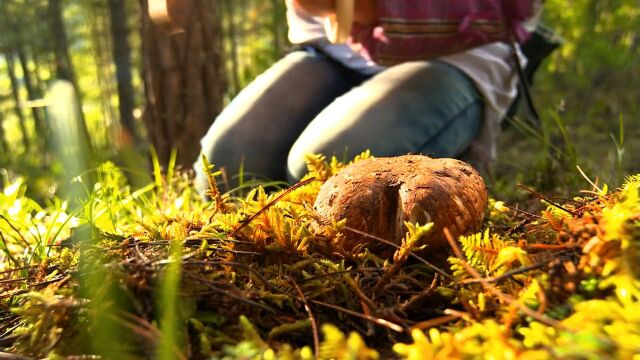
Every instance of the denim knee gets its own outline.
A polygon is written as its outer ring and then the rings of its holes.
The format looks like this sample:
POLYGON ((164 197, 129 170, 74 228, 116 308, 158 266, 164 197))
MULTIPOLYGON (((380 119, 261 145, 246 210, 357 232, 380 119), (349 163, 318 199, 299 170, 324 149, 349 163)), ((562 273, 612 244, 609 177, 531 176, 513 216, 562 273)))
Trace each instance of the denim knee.
POLYGON ((336 100, 319 114, 307 127, 290 150, 287 161, 289 181, 298 179, 306 173, 305 154, 318 153, 348 161, 365 150, 371 150, 373 156, 394 156, 417 152, 439 157, 455 157, 461 154, 477 135, 483 119, 483 105, 473 83, 457 69, 447 64, 437 63, 416 62, 393 67, 376 76, 336 100))

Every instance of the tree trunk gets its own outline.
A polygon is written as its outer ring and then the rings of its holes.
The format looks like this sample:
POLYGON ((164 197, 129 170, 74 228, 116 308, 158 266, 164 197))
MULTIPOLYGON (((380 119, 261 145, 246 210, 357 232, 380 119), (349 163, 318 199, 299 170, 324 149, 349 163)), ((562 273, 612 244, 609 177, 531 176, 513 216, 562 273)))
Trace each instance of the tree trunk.
POLYGON ((230 50, 229 57, 231 64, 231 94, 235 96, 240 90, 238 51, 237 52, 238 44, 238 37, 236 25, 234 20, 236 16, 235 12, 234 3, 235 0, 226 0, 221 2, 225 6, 224 11, 226 11, 227 25, 227 36, 230 42, 230 50))
POLYGON ((104 136, 100 136, 105 143, 116 144, 118 139, 111 126, 112 121, 117 118, 112 100, 117 94, 117 90, 116 77, 112 69, 113 57, 109 21, 104 19, 109 15, 105 4, 98 1, 91 1, 88 13, 89 21, 93 24, 90 28, 90 36, 93 53, 93 59, 96 69, 96 82, 100 89, 99 99, 101 108, 103 128, 105 129, 104 136))
POLYGON ((56 75, 57 79, 69 81, 74 88, 80 112, 79 114, 81 121, 79 125, 87 140, 90 141, 90 137, 82 110, 82 94, 78 85, 75 73, 69 52, 69 44, 66 32, 63 15, 62 0, 48 0, 49 23, 52 39, 53 39, 54 55, 56 66, 56 75))
POLYGON ((127 23, 127 14, 124 0, 108 0, 110 12, 110 17, 112 40, 112 51, 116 69, 116 73, 119 104, 120 121, 124 128, 136 143, 139 138, 136 128, 133 114, 134 106, 134 91, 132 82, 131 61, 131 51, 128 37, 129 31, 127 23))
MULTIPOLYGON (((2 150, 3 154, 8 154, 9 152, 9 145, 8 145, 4 129, 4 113, 0 111, 0 150, 2 150)), ((0 185, 4 188, 3 184, 0 179, 0 185)), ((5 160, 7 159, 2 159, 5 160)))
POLYGON ((20 93, 20 89, 17 77, 15 71, 15 63, 13 58, 13 54, 9 53, 5 54, 5 58, 7 66, 7 71, 10 81, 13 96, 15 104, 15 113, 18 118, 19 122, 19 126, 22 133, 22 140, 25 151, 28 151, 30 147, 29 135, 27 131, 25 121, 25 117, 21 105, 20 93))
POLYGON ((281 57, 283 50, 285 46, 286 32, 286 8, 285 3, 279 0, 271 0, 272 14, 272 21, 271 28, 273 39, 274 46, 273 47, 273 58, 277 59, 281 57))
MULTIPOLYGON (((28 65, 28 60, 23 47, 18 41, 16 44, 16 52, 22 69, 24 80, 24 84, 27 90, 29 100, 33 100, 40 99, 42 94, 41 93, 34 83, 31 72, 28 65)), ((37 132, 42 139, 46 139, 47 133, 46 125, 42 115, 38 107, 32 107, 31 109, 37 132)))
POLYGON ((54 52, 56 65, 56 76, 58 79, 65 80, 72 82, 77 89, 76 79, 68 49, 68 41, 64 24, 61 0, 49 0, 48 5, 50 31, 53 39, 54 52))
POLYGON ((185 0, 181 2, 186 19, 184 31, 170 36, 164 27, 151 23, 148 13, 148 0, 140 0, 142 15, 142 31, 144 68, 143 73, 146 100, 144 118, 150 140, 154 146, 162 164, 167 164, 173 149, 177 149, 177 164, 189 169, 200 154, 199 139, 204 136, 217 114, 221 111, 226 84, 224 72, 218 2, 207 0, 185 0))

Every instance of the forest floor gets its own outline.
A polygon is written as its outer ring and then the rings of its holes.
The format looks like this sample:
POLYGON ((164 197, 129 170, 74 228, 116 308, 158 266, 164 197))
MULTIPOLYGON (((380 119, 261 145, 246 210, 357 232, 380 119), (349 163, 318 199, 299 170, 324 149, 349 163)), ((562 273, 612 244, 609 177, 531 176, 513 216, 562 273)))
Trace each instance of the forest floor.
POLYGON ((591 359, 640 357, 640 175, 628 177, 624 185, 616 190, 597 185, 564 201, 536 192, 539 211, 490 199, 483 226, 477 233, 450 240, 447 248, 422 249, 419 240, 430 227, 426 224, 407 224, 407 235, 401 244, 377 243, 388 251, 374 254, 366 245, 345 250, 341 245, 349 234, 344 223, 318 224, 312 205, 323 182, 345 165, 314 157, 309 163, 309 180, 291 188, 268 192, 259 186, 238 197, 218 192, 218 173, 210 172, 211 201, 204 203, 194 191, 189 177, 172 169, 163 175, 157 166, 154 184, 132 190, 121 170, 108 162, 97 170, 98 183, 86 192, 84 205, 72 211, 65 203, 54 201, 44 209, 25 196, 25 184, 18 181, 4 188, 0 208, 0 359, 87 358, 88 354, 117 359, 132 358, 296 359, 455 358, 490 357, 500 359, 584 358, 591 359))

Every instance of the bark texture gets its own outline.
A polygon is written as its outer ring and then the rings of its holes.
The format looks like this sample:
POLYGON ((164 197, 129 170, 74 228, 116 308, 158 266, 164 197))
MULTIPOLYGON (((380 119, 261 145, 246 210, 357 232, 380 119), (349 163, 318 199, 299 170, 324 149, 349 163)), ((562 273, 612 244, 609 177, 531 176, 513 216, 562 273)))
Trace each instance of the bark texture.
POLYGON ((134 91, 132 81, 132 76, 131 51, 128 38, 129 32, 127 21, 127 13, 125 0, 109 0, 108 2, 110 13, 111 34, 113 41, 112 53, 114 62, 116 67, 117 87, 118 92, 120 121, 122 125, 132 139, 139 140, 138 132, 136 128, 133 114, 134 106, 134 91))
POLYGON ((7 73, 9 77, 12 93, 13 99, 15 103, 15 107, 14 110, 19 122, 19 126, 22 134, 22 142, 24 147, 27 152, 30 147, 29 135, 26 128, 26 120, 24 114, 22 110, 22 102, 20 98, 20 92, 19 83, 16 74, 15 69, 15 65, 13 55, 9 54, 4 54, 7 67, 7 73))
MULTIPOLYGON (((482 223, 488 199, 485 185, 481 176, 469 165, 456 159, 434 159, 421 155, 408 155, 392 158, 376 158, 359 161, 348 166, 332 177, 322 186, 314 206, 320 215, 327 220, 334 221, 345 219, 348 226, 364 232, 399 244, 405 235, 404 221, 417 222, 421 224, 434 222, 433 230, 421 241, 429 245, 428 249, 441 246, 447 243, 442 232, 445 227, 456 237, 479 227, 482 223)), ((357 245, 369 243, 374 247, 380 244, 365 236, 353 232, 348 234, 343 247, 348 250, 357 245)))
MULTIPOLYGON (((7 141, 4 129, 4 115, 0 110, 0 150, 4 152, 2 153, 7 153, 9 150, 9 145, 7 141)), ((0 179, 0 187, 1 185, 3 189, 4 187, 4 183, 0 179)))
MULTIPOLYGON (((27 90, 28 100, 35 100, 41 98, 41 93, 37 86, 35 81, 32 76, 32 72, 29 68, 29 62, 22 44, 17 41, 15 49, 22 69, 24 84, 27 90)), ((31 110, 33 118, 35 122, 37 132, 40 137, 45 140, 45 145, 46 147, 47 129, 47 125, 38 107, 32 107, 31 110)), ((33 75, 38 74, 34 70, 33 75)), ((37 75, 33 77, 37 78, 37 75)))
POLYGON ((148 0, 140 0, 143 15, 142 24, 145 93, 146 99, 144 118, 149 138, 156 150, 161 163, 166 164, 173 148, 177 150, 177 163, 186 168, 190 167, 199 155, 200 149, 199 139, 204 135, 222 108, 224 94, 226 87, 222 49, 220 20, 218 14, 218 2, 205 0, 185 0, 180 2, 181 22, 184 31, 170 34, 165 27, 154 24, 150 19, 148 13, 148 0))
POLYGON ((75 75, 69 52, 69 45, 64 22, 62 0, 49 0, 48 5, 49 19, 49 23, 51 34, 53 40, 55 63, 56 61, 56 76, 58 79, 70 81, 73 85, 77 92, 78 88, 75 75))

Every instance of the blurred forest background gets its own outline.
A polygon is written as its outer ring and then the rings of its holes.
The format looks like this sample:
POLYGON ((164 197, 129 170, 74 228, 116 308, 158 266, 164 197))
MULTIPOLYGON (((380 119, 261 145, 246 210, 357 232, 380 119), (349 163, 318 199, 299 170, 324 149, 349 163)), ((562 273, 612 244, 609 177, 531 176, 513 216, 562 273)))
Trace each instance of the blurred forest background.
MULTIPOLYGON (((170 162, 172 148, 178 148, 177 163, 188 169, 197 155, 199 139, 225 103, 287 50, 285 10, 283 0, 191 0, 190 24, 185 33, 169 36, 166 29, 153 25, 146 14, 147 0, 0 0, 0 182, 24 176, 29 184, 29 195, 43 201, 49 199, 82 170, 61 147, 71 147, 86 157, 86 170, 105 160, 112 160, 127 170, 138 184, 144 183, 150 148, 155 145, 160 163, 170 162), (80 137, 64 138, 71 131, 80 137)), ((634 80, 640 79, 640 0, 547 0, 544 22, 564 39, 564 43, 542 67, 535 78, 534 97, 544 120, 540 130, 531 129, 517 120, 504 129, 491 188, 496 194, 511 198, 517 197, 515 183, 520 182, 546 190, 572 191, 589 186, 576 168, 577 164, 590 178, 617 185, 625 175, 640 172, 640 107, 640 89, 634 80)))

